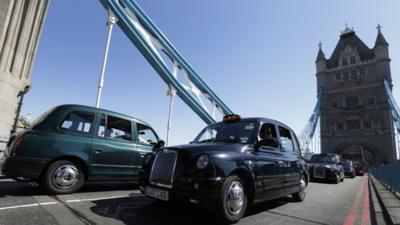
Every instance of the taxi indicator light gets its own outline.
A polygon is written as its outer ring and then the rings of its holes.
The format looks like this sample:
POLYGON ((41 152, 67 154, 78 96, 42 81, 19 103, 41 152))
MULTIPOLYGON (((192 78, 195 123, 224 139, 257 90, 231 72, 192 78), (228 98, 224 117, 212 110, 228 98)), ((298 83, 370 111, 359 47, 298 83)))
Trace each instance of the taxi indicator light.
POLYGON ((227 115, 223 117, 223 122, 234 122, 240 120, 240 116, 235 114, 230 114, 232 115, 227 115))

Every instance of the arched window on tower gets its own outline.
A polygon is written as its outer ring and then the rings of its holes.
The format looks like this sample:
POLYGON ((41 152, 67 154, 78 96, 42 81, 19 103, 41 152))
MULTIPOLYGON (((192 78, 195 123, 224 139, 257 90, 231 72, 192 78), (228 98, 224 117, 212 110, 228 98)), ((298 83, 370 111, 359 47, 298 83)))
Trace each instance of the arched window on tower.
POLYGON ((359 97, 357 96, 350 96, 346 98, 345 101, 345 106, 351 108, 356 107, 360 104, 359 97))
POLYGON ((343 66, 345 66, 349 63, 348 62, 347 58, 343 58, 342 63, 343 66))
POLYGON ((355 56, 351 56, 350 61, 351 64, 355 64, 356 60, 356 57, 355 56))

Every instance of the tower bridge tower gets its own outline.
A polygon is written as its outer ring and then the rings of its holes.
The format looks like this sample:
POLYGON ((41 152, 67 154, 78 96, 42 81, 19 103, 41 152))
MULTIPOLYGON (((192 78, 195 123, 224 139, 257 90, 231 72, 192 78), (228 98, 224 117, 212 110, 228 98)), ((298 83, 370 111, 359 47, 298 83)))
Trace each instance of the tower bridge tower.
POLYGON ((347 27, 341 33, 340 38, 330 58, 326 58, 320 43, 316 63, 317 88, 324 88, 324 96, 321 108, 320 124, 321 140, 321 152, 327 152, 342 153, 360 150, 364 155, 365 160, 369 163, 378 165, 392 162, 396 159, 395 146, 395 134, 391 112, 385 94, 383 79, 387 79, 392 86, 388 45, 381 31, 381 25, 377 25, 378 32, 374 47, 370 49, 356 34, 352 28, 347 27))
POLYGON ((44 20, 49 4, 49 0, 1 0, 0 3, 0 158, 7 142, 10 134, 15 129, 24 94, 31 88, 30 75, 35 56, 36 51, 44 20))

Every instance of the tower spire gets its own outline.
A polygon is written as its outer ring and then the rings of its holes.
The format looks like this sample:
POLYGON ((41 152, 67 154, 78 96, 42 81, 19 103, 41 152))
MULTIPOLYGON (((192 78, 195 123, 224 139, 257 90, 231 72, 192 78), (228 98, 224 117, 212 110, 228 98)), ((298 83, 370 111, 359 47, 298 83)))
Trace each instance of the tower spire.
POLYGON ((378 23, 377 27, 375 28, 378 30, 377 39, 376 37, 375 47, 382 46, 388 46, 388 44, 383 35, 381 32, 381 30, 382 26, 378 23))
POLYGON ((322 49, 322 43, 320 40, 318 44, 319 48, 318 54, 316 60, 317 61, 326 60, 324 53, 322 49))

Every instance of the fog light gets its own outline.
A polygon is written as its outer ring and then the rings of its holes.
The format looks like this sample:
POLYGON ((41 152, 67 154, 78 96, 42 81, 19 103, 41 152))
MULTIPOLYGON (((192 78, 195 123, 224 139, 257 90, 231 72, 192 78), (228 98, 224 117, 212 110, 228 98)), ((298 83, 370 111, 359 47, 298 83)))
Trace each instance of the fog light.
POLYGON ((188 200, 192 203, 197 204, 199 203, 199 201, 194 199, 192 199, 188 200))

